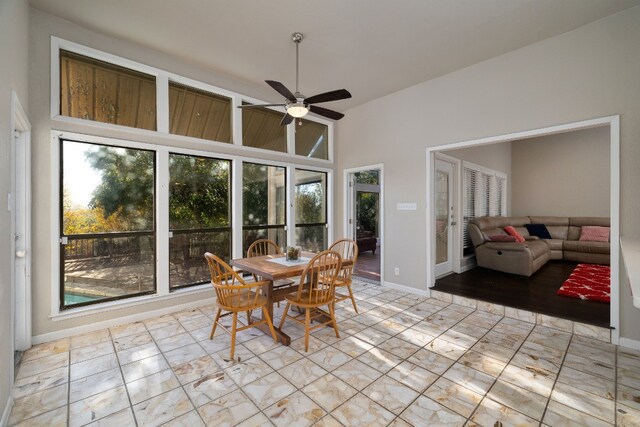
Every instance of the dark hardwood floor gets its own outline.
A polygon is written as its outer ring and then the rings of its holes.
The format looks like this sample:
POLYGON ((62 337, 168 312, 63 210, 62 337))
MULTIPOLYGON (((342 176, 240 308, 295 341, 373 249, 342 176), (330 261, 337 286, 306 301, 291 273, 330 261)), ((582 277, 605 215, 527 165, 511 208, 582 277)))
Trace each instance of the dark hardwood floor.
POLYGON ((571 273, 577 264, 568 262, 556 261, 550 261, 537 272, 529 278, 509 274, 478 267, 460 274, 452 274, 436 280, 434 290, 526 310, 599 326, 610 327, 610 304, 593 301, 584 301, 574 298, 556 295, 557 291, 571 273))

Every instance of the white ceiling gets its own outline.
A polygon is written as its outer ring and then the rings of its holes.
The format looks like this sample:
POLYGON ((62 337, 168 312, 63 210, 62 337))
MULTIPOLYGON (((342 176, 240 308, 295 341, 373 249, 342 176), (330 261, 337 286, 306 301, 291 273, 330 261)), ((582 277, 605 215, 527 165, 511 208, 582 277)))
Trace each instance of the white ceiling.
MULTIPOLYGON (((213 72, 255 85, 257 94, 266 93, 264 79, 279 80, 293 91, 295 84, 295 46, 290 38, 291 32, 300 31, 306 36, 300 47, 300 90, 307 96, 344 87, 354 95, 352 99, 323 105, 340 111, 567 31, 639 4, 640 0, 286 0, 110 0, 97 1, 77 0, 31 0, 32 6, 99 32, 161 51, 211 68, 213 72)), ((280 96, 276 92, 268 101, 281 102, 280 96)))

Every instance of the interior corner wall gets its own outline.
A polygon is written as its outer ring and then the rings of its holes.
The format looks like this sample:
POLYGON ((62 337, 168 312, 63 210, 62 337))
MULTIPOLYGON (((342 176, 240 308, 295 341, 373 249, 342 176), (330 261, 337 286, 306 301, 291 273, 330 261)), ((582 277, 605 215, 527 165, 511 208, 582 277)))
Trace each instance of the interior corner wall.
POLYGON ((610 126, 593 128, 512 142, 512 215, 517 216, 523 215, 580 216, 610 217, 610 126))
MULTIPOLYGON (((11 102, 13 89, 28 115, 28 54, 29 40, 28 25, 29 9, 27 0, 3 0, 0 4, 0 58, 4 58, 0 63, 0 152, 4 153, 0 158, 0 200, 6 201, 11 189, 11 155, 13 135, 11 102)), ((11 267, 12 256, 10 243, 11 217, 3 202, 3 206, 0 210, 0 264, 0 340, 1 344, 0 349, 0 417, 10 396, 12 381, 10 373, 13 362, 12 346, 10 344, 13 339, 11 311, 12 298, 11 267)))
MULTIPOLYGON (((391 272, 399 266, 401 276, 386 275, 384 280, 424 290, 427 286, 426 235, 426 147, 501 135, 620 114, 620 229, 623 236, 640 237, 640 197, 637 192, 640 179, 640 85, 638 78, 640 74, 640 5, 576 29, 375 100, 349 110, 337 126, 337 167, 341 169, 384 162, 385 174, 385 272, 391 272), (397 202, 416 202, 417 211, 397 211, 397 202)), ((620 269, 620 332, 622 337, 640 341, 640 310, 633 306, 626 274, 620 269)), ((341 174, 336 174, 336 214, 343 214, 343 186, 341 174)), ((339 236, 343 222, 336 221, 339 236)))

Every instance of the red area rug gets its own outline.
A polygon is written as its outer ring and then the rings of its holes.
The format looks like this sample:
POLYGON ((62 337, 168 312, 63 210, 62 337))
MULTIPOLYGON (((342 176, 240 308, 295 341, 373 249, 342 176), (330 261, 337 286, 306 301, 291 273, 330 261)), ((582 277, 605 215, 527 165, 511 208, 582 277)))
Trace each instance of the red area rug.
POLYGON ((610 267, 605 265, 583 264, 578 264, 574 270, 557 292, 560 295, 587 300, 597 301, 610 303, 610 267))

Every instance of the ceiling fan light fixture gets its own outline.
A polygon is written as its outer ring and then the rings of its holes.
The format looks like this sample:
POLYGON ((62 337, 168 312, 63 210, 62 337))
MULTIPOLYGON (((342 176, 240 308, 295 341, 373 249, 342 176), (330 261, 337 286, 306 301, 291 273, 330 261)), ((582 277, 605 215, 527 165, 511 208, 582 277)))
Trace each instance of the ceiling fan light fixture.
POLYGON ((304 103, 301 102, 297 103, 291 104, 286 107, 287 113, 291 116, 295 118, 301 118, 305 116, 309 111, 309 109, 304 103))

